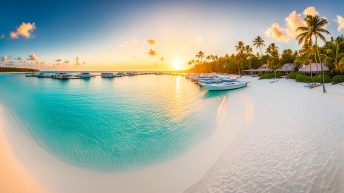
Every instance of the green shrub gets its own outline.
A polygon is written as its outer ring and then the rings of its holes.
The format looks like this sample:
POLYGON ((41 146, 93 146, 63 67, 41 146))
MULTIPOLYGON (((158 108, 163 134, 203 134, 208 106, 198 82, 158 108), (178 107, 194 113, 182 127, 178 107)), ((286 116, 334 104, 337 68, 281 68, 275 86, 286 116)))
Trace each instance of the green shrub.
MULTIPOLYGON (((305 75, 300 73, 296 75, 296 81, 298 82, 311 83, 315 82, 322 83, 323 78, 322 75, 317 75, 312 77, 308 75, 305 75)), ((332 80, 330 76, 325 74, 324 77, 324 81, 325 83, 329 83, 333 81, 332 80)))
MULTIPOLYGON (((275 77, 275 73, 271 72, 273 73, 267 73, 260 75, 259 79, 274 79, 275 77)), ((280 73, 276 73, 276 78, 280 78, 281 76, 281 74, 280 73)))
POLYGON ((336 83, 340 83, 344 82, 344 75, 334 75, 336 76, 332 77, 332 82, 336 83))
POLYGON ((296 76, 302 73, 299 72, 292 72, 288 74, 287 77, 287 78, 292 79, 296 79, 296 76))
MULTIPOLYGON (((323 76, 322 75, 318 75, 313 77, 314 82, 322 83, 323 79, 323 76)), ((325 74, 324 77, 324 81, 325 83, 329 83, 332 82, 331 76, 325 74)))
POLYGON ((313 79, 309 76, 302 74, 297 74, 295 80, 298 82, 310 83, 313 82, 313 79))

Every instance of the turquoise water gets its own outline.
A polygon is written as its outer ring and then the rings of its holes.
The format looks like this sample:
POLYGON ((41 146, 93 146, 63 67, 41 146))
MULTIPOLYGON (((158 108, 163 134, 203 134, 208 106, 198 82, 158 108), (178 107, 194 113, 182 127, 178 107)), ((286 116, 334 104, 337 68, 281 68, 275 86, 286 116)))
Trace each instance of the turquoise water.
POLYGON ((221 97, 209 94, 181 76, 155 75, 144 75, 111 79, 104 79, 97 77, 87 80, 64 80, 29 78, 22 74, 1 74, 0 79, 0 102, 6 105, 20 123, 25 131, 45 150, 64 162, 80 167, 99 170, 124 171, 147 166, 178 157, 210 134, 215 127, 217 108, 221 102, 221 97))

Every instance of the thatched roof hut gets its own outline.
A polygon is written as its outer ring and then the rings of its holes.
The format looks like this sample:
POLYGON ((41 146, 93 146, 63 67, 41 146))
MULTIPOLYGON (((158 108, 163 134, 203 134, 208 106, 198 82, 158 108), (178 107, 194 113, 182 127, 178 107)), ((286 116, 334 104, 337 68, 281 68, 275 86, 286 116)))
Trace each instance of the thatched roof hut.
POLYGON ((291 63, 287 63, 285 64, 276 70, 278 72, 291 72, 295 71, 295 64, 291 63))
MULTIPOLYGON (((321 64, 319 63, 311 63, 307 65, 305 65, 299 69, 300 72, 309 73, 317 73, 321 72, 321 64)), ((322 64, 323 70, 324 71, 329 71, 329 67, 325 64, 322 64)))
POLYGON ((269 68, 267 64, 265 64, 263 65, 256 70, 258 72, 272 72, 273 70, 269 68))

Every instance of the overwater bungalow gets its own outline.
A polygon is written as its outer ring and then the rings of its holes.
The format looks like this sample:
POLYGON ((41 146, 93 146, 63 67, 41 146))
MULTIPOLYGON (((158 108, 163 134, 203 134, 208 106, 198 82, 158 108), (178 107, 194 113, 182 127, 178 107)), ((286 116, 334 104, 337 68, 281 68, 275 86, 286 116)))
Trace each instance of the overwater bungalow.
MULTIPOLYGON (((321 69, 321 64, 319 63, 311 63, 307 65, 303 65, 299 70, 299 71, 304 73, 307 74, 318 74, 322 72, 321 69)), ((322 64, 322 67, 324 72, 328 72, 329 71, 329 67, 325 64, 322 64)))

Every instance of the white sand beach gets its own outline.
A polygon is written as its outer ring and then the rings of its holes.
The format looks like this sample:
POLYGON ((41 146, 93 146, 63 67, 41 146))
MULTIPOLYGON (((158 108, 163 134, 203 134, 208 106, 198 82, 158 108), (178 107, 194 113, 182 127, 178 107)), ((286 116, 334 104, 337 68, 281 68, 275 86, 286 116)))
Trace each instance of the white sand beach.
POLYGON ((339 85, 327 85, 328 93, 323 95, 320 87, 311 90, 292 80, 281 80, 273 84, 266 80, 259 81, 255 78, 243 77, 250 82, 248 88, 232 91, 217 97, 222 102, 218 109, 218 125, 212 134, 206 139, 193 147, 179 158, 146 168, 126 173, 101 173, 78 168, 65 164, 46 152, 41 148, 20 129, 14 118, 5 107, 0 105, 0 153, 1 157, 0 172, 0 192, 61 192, 65 193, 86 192, 111 192, 132 193, 136 192, 159 193, 197 192, 341 192, 344 188, 343 184, 344 176, 344 127, 344 87, 339 85))

